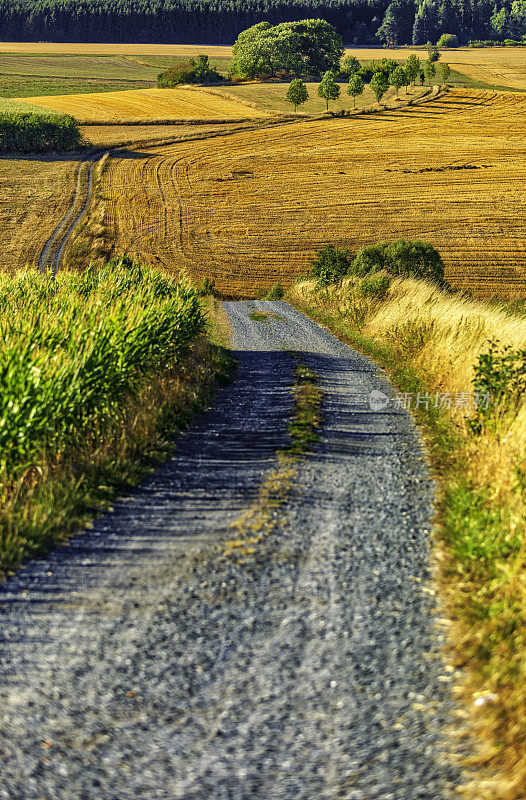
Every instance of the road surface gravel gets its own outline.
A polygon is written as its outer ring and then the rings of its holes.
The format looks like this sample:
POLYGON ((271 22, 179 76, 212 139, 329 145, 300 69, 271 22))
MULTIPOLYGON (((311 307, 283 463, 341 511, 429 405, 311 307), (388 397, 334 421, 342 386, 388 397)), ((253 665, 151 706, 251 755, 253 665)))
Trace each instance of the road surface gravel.
POLYGON ((395 392, 375 365, 282 301, 226 303, 239 365, 236 380, 219 394, 212 408, 197 418, 181 436, 170 460, 82 533, 48 555, 29 564, 0 586, 0 797, 12 800, 330 800, 442 800, 453 796, 461 777, 448 733, 455 708, 441 653, 430 579, 429 529, 434 490, 418 435, 407 413, 392 401, 383 409, 370 410, 368 395, 373 389, 393 398, 395 392), (250 505, 265 474, 276 464, 276 450, 287 443, 292 403, 290 384, 298 359, 316 372, 324 394, 321 436, 313 454, 301 463, 287 504, 275 511, 277 524, 246 564, 238 564, 219 546, 229 535, 228 526, 250 505), (271 315, 265 322, 249 318, 254 308, 271 315))

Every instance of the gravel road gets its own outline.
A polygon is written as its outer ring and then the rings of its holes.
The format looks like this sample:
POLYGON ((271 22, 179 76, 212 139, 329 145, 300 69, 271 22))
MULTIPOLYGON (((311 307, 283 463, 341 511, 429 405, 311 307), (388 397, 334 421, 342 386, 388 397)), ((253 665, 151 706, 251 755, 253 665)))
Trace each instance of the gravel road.
POLYGON ((447 731, 455 708, 439 651, 440 641, 430 589, 428 534, 434 488, 417 435, 407 414, 393 403, 372 412, 366 398, 371 390, 395 395, 380 370, 284 302, 225 303, 232 327, 239 366, 237 378, 180 438, 173 458, 93 525, 47 557, 33 562, 0 586, 0 797, 12 800, 302 800, 443 800, 454 796, 460 777, 447 731), (247 508, 266 472, 275 464, 275 449, 285 444, 292 405, 289 388, 296 362, 292 349, 317 373, 324 393, 322 432, 315 453, 301 464, 288 504, 275 512, 279 523, 247 564, 236 564, 218 547, 232 522, 247 508), (249 318, 253 308, 271 314, 265 322, 249 318))

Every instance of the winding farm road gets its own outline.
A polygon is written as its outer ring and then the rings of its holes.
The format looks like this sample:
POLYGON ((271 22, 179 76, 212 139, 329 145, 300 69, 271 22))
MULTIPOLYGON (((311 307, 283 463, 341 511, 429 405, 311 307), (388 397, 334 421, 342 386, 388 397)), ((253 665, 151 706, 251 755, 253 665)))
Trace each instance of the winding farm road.
POLYGON ((227 303, 239 365, 237 378, 180 438, 174 457, 87 530, 43 559, 31 563, 0 587, 0 797, 12 800, 331 800, 446 800, 460 780, 447 731, 454 707, 443 665, 430 588, 428 532, 434 490, 417 434, 408 415, 393 404, 372 412, 367 398, 372 389, 394 395, 381 371, 286 303, 227 303), (276 449, 286 443, 291 404, 290 384, 298 356, 317 373, 324 395, 321 437, 313 455, 301 463, 288 504, 276 512, 278 525, 245 564, 236 563, 217 546, 229 536, 228 527, 250 504, 266 472, 276 464, 276 449), (250 318, 254 308, 271 314, 265 322, 250 318))

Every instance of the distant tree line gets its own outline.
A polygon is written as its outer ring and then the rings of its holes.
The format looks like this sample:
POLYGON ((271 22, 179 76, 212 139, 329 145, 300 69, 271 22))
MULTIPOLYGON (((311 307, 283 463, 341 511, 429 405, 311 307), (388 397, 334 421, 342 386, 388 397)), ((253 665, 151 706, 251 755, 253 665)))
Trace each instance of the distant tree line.
POLYGON ((264 20, 272 25, 317 17, 333 25, 346 44, 415 44, 436 43, 443 33, 456 35, 460 44, 473 40, 522 40, 526 35, 526 0, 391 0, 262 0, 0 0, 0 39, 6 41, 120 41, 178 43, 231 44, 241 32, 264 20))

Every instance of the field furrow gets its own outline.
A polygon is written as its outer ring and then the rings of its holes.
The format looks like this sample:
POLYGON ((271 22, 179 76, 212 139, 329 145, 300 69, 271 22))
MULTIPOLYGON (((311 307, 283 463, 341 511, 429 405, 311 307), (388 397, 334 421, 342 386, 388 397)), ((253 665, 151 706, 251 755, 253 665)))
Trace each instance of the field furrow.
POLYGON ((198 280, 210 275, 224 295, 246 297, 279 281, 287 284, 307 269, 315 250, 329 242, 354 249, 382 239, 425 239, 440 249, 451 281, 485 295, 497 292, 526 296, 526 96, 510 93, 455 90, 429 104, 349 119, 315 120, 155 148, 112 158, 101 189, 112 210, 116 247, 155 263, 161 262, 175 271, 183 268, 198 280))

